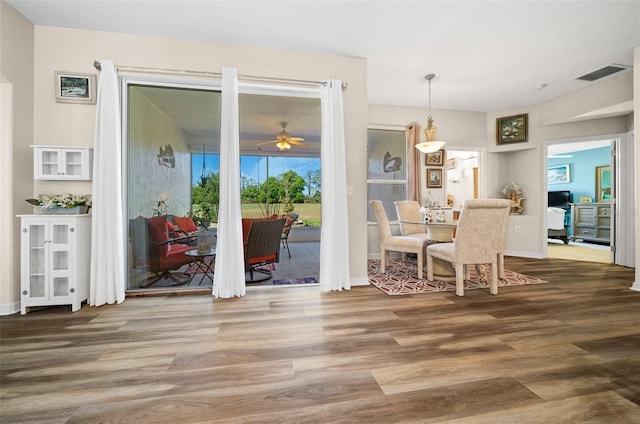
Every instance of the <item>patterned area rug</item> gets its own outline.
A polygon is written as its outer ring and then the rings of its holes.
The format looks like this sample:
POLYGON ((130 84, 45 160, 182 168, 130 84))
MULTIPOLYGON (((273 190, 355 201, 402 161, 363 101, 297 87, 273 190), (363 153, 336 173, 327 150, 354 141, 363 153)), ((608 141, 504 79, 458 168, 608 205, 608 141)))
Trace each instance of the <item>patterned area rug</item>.
MULTIPOLYGON (((455 291, 455 281, 441 281, 435 280, 431 282, 427 281, 425 272, 423 280, 417 279, 416 261, 410 259, 405 262, 398 260, 393 260, 385 266, 386 274, 380 273, 380 260, 371 258, 368 262, 368 277, 370 283, 388 295, 401 295, 447 291, 455 291)), ((487 288, 490 275, 490 265, 482 265, 471 268, 470 280, 465 280, 464 290, 487 288)), ((505 280, 498 280, 498 287, 548 283, 547 281, 515 272, 505 269, 505 280)))
POLYGON ((308 284, 318 284, 318 281, 313 277, 302 277, 304 278, 286 279, 279 279, 273 280, 273 285, 285 285, 308 284))

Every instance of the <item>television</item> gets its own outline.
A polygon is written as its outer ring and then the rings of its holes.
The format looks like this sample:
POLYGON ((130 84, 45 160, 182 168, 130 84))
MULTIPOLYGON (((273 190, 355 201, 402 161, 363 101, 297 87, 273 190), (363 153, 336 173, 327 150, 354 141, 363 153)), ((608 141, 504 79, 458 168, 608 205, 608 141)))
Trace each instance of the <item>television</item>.
POLYGON ((564 209, 570 208, 571 198, 571 192, 567 190, 562 191, 548 191, 548 206, 551 207, 566 208, 564 209))

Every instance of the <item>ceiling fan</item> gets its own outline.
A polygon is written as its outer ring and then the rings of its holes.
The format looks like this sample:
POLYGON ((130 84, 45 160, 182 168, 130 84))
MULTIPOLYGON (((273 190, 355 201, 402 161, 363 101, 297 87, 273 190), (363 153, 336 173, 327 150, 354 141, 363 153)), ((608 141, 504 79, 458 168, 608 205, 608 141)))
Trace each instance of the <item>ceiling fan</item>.
POLYGON ((292 145, 301 146, 305 146, 305 139, 298 137, 291 137, 289 133, 286 131, 287 121, 281 121, 280 124, 283 130, 276 135, 276 139, 272 140, 266 142, 258 143, 258 145, 270 144, 275 143, 277 147, 281 150, 287 150, 291 149, 292 145))

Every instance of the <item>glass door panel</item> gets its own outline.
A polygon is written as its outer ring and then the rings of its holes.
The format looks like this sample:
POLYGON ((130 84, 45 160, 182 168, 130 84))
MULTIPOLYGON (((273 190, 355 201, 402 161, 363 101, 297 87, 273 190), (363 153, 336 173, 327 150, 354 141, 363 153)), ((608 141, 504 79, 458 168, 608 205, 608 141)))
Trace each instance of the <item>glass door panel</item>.
POLYGON ((69 277, 53 277, 53 297, 63 297, 69 295, 69 277))
POLYGON ((41 153, 41 175, 58 175, 61 171, 59 168, 60 163, 59 150, 43 150, 41 153))
POLYGON ((54 224, 52 227, 52 240, 53 244, 69 244, 69 233, 70 232, 69 225, 65 224, 54 224))
POLYGON ((65 159, 65 175, 79 177, 82 173, 82 152, 78 151, 64 151, 65 159))

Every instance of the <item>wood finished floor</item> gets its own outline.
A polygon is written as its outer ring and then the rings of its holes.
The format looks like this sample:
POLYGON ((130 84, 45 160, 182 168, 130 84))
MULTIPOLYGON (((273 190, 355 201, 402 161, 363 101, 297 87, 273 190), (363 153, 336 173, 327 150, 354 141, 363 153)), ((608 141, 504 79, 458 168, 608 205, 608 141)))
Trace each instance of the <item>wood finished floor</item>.
POLYGON ((203 295, 128 298, 122 305, 94 308, 85 306, 74 314, 66 307, 36 309, 24 316, 1 317, 0 423, 8 423, 440 423, 640 423, 640 293, 629 290, 635 270, 612 265, 551 259, 541 260, 508 257, 507 268, 548 280, 549 284, 502 288, 497 297, 484 290, 467 290, 463 299, 449 292, 389 297, 373 287, 357 287, 345 292, 321 293, 317 287, 254 289, 242 298, 219 300, 203 295))

